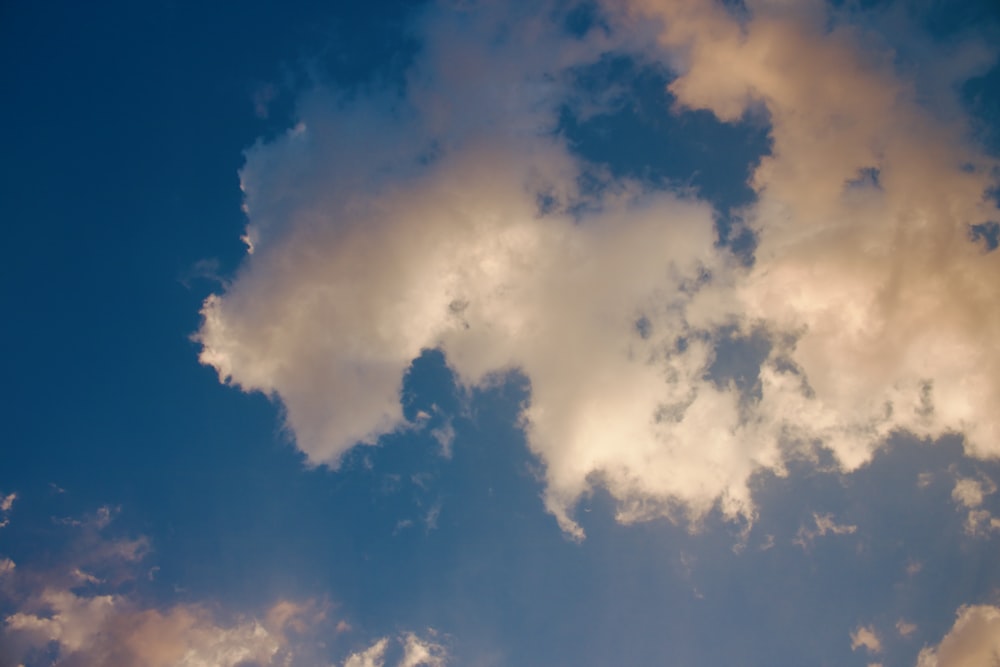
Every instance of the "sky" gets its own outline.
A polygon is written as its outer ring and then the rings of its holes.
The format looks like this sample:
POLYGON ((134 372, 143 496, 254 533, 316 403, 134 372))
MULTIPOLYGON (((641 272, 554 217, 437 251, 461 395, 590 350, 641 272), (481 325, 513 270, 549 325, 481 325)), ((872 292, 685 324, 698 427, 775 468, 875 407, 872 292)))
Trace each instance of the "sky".
POLYGON ((599 0, 222 3, 105 1, 0 4, 0 181, 3 428, 0 432, 0 667, 455 667, 726 666, 992 667, 1000 664, 1000 6, 993 0, 599 0))

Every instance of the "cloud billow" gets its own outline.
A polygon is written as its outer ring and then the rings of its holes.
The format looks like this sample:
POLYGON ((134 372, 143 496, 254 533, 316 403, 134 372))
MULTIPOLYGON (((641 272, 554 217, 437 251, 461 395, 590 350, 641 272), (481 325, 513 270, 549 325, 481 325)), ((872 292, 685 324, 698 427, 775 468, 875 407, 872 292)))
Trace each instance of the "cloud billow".
POLYGON ((859 467, 896 430, 929 438, 960 431, 972 456, 998 456, 995 405, 1000 404, 1000 316, 995 311, 1000 264, 969 237, 971 226, 1000 217, 985 193, 993 184, 994 162, 963 141, 964 124, 925 109, 878 42, 839 15, 831 22, 823 4, 751 3, 740 17, 706 1, 635 1, 624 11, 609 7, 608 28, 570 35, 551 11, 524 12, 486 3, 475 9, 431 8, 418 24, 425 44, 402 95, 378 91, 346 98, 320 84, 301 97, 294 129, 248 149, 242 175, 251 252, 225 292, 204 302, 200 359, 234 385, 280 397, 296 444, 313 463, 336 464, 347 449, 407 426, 399 396, 405 371, 424 349, 439 348, 462 385, 481 386, 516 368, 530 380, 532 396, 520 415, 529 446, 545 465, 545 503, 567 532, 582 537, 572 507, 597 483, 613 494, 623 522, 664 515, 696 520, 717 507, 726 517, 751 519, 755 511, 748 480, 762 468, 782 472, 787 457, 822 444, 844 470, 859 467), (578 158, 557 133, 559 106, 580 94, 570 90, 573 70, 617 49, 663 60, 679 74, 669 87, 678 104, 663 116, 707 109, 727 123, 762 108, 770 119, 772 148, 750 177, 757 199, 737 213, 758 237, 752 266, 716 242, 713 205, 682 188, 664 192, 612 177, 578 158), (749 387, 717 377, 717 346, 732 334, 769 340, 770 350, 749 387))

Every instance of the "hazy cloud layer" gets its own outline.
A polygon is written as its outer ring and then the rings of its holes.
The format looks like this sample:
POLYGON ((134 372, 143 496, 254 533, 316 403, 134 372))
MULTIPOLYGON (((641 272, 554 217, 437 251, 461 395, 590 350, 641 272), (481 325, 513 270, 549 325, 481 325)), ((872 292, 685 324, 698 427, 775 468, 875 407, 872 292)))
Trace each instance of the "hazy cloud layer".
POLYGON ((986 196, 996 164, 966 145, 962 120, 920 107, 917 82, 898 73, 885 43, 815 3, 752 2, 740 17, 711 2, 631 2, 633 13, 608 16, 609 27, 570 37, 553 11, 521 12, 486 2, 472 10, 432 7, 418 26, 425 48, 401 95, 375 92, 346 97, 320 86, 301 97, 297 125, 282 136, 249 149, 241 177, 246 197, 248 258, 226 290, 205 302, 201 358, 230 383, 280 397, 297 444, 312 461, 336 464, 345 450, 406 426, 398 396, 406 369, 423 348, 440 348, 462 384, 479 387, 516 368, 531 381, 531 398, 521 417, 529 445, 545 465, 546 505, 570 534, 583 535, 571 514, 578 499, 600 483, 616 498, 621 521, 664 515, 697 519, 716 506, 728 517, 753 518, 750 475, 764 468, 782 472, 787 455, 808 455, 819 442, 846 471, 866 463, 886 436, 901 429, 925 438, 960 431, 972 456, 996 456, 1000 383, 999 263, 971 235, 972 226, 1000 217, 986 196), (682 108, 707 109, 726 122, 751 113, 769 117, 773 148, 751 177, 759 200, 739 214, 757 236, 756 262, 749 269, 716 240, 712 206, 684 192, 651 192, 581 164, 554 132, 559 104, 572 99, 569 72, 626 43, 678 71, 671 90, 682 108), (771 350, 750 390, 712 377, 717 351, 734 333, 768 339, 771 350))

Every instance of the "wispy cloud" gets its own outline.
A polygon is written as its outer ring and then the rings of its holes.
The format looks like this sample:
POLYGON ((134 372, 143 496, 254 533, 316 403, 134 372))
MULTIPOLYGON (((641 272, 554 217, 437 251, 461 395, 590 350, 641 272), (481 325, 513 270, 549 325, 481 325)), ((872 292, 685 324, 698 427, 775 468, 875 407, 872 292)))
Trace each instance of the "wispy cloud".
POLYGON ((849 524, 838 524, 834 519, 832 514, 823 514, 813 513, 814 527, 801 526, 793 542, 805 549, 811 546, 816 537, 820 537, 828 535, 845 535, 854 534, 857 530, 857 526, 849 524))

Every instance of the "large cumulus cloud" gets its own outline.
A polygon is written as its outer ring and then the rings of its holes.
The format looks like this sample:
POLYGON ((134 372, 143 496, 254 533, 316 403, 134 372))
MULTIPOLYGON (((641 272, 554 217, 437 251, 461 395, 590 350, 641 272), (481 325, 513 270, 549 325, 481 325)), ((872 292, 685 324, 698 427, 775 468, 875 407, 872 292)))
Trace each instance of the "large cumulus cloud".
POLYGON ((531 398, 521 414, 528 443, 545 465, 546 504, 568 532, 583 535, 571 517, 574 503, 598 482, 616 497, 623 521, 658 515, 700 517, 716 506, 728 517, 754 516, 748 481, 762 467, 781 471, 787 454, 821 444, 845 470, 864 464, 887 435, 898 429, 929 437, 961 431, 973 456, 998 455, 994 406, 1000 403, 1000 316, 995 311, 1000 264, 969 238, 971 226, 1000 217, 986 194, 995 164, 966 143, 962 120, 923 108, 912 81, 899 73, 885 45, 817 3, 752 3, 740 14, 712 2, 638 0, 583 37, 568 35, 551 7, 525 13, 493 2, 464 9, 434 7, 420 21, 424 49, 402 95, 383 91, 346 96, 319 85, 301 99, 294 129, 248 150, 243 176, 251 253, 227 289, 204 303, 201 358, 230 383, 280 397, 296 442, 312 461, 336 464, 344 451, 405 426, 399 396, 403 373, 423 348, 441 348, 460 381, 473 387, 515 368, 531 381, 531 398), (712 206, 683 191, 652 192, 581 164, 554 131, 573 68, 623 47, 666 62, 679 73, 671 88, 680 108, 708 109, 724 122, 761 112, 770 118, 773 149, 752 175, 757 201, 739 214, 757 236, 756 260, 749 269, 716 242, 712 206), (712 377, 718 341, 733 331, 765 336, 772 345, 753 393, 712 377))

